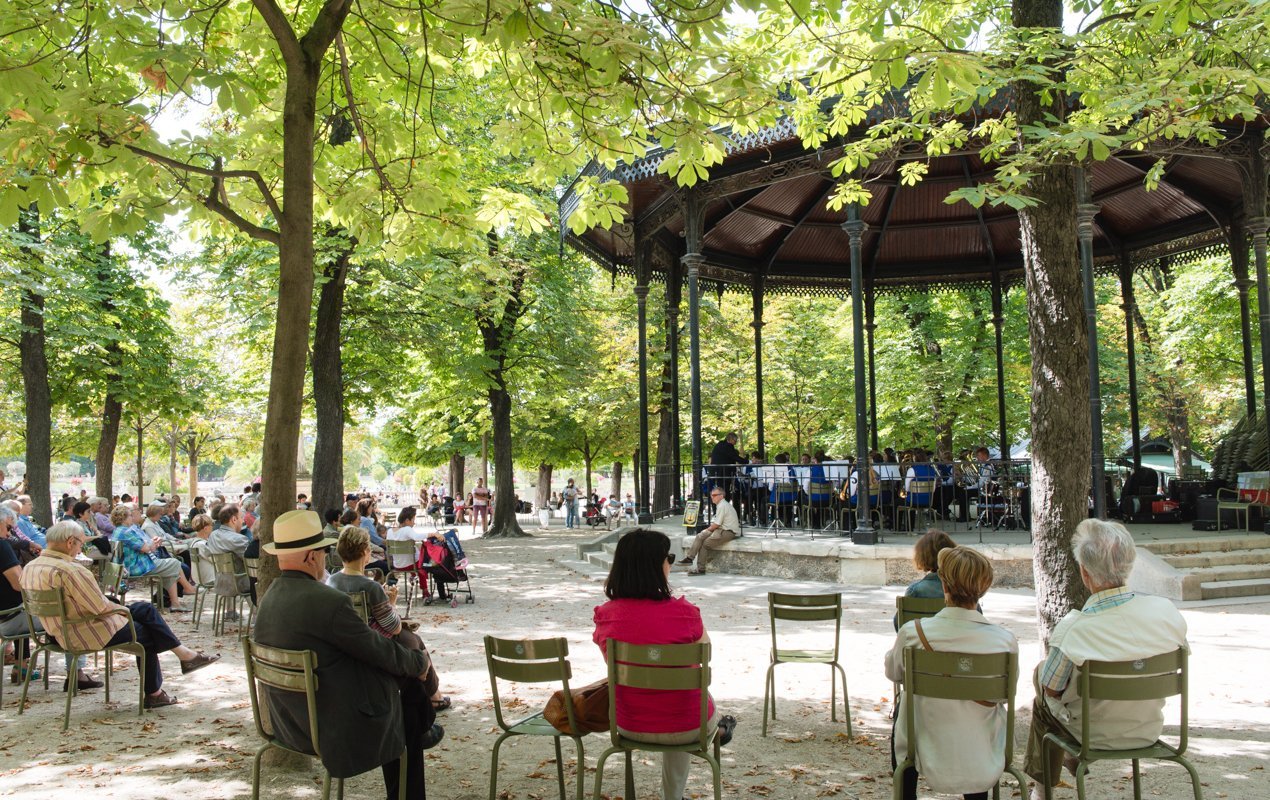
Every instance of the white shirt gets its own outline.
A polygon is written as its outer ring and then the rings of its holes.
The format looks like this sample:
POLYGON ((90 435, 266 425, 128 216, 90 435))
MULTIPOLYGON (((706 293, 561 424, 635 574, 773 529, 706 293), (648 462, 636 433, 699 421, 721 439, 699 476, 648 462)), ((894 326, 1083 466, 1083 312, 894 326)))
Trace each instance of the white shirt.
MULTIPOLYGON (((933 791, 942 793, 961 794, 986 791, 996 784, 1003 772, 1007 707, 1003 704, 991 708, 969 701, 919 697, 915 699, 916 768, 933 791)), ((1018 652, 1017 639, 1008 629, 991 623, 978 611, 947 606, 934 616, 921 620, 923 632, 935 651, 980 654, 1018 652)), ((904 650, 909 647, 923 648, 913 620, 899 628, 894 646, 885 657, 885 676, 894 682, 902 682, 904 670, 904 650)), ((902 698, 895 733, 896 760, 902 760, 909 753, 902 698)))
MULTIPOLYGON (((421 543, 427 539, 427 534, 409 526, 401 526, 388 532, 387 540, 410 541, 421 543)), ((393 554, 393 568, 398 569, 407 568, 415 564, 416 560, 405 554, 393 554)))

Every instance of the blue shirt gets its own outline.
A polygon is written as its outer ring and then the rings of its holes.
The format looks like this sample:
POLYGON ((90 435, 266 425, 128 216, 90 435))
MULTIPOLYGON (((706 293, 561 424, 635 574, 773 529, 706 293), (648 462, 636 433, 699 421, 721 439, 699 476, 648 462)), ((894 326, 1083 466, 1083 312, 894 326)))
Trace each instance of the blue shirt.
POLYGON ((358 524, 368 533, 371 543, 380 547, 385 547, 384 540, 378 535, 373 518, 367 517, 361 517, 358 524))
POLYGON ((30 517, 23 515, 19 515, 17 523, 17 527, 22 534, 42 548, 46 547, 46 537, 43 529, 34 524, 30 517))
POLYGON ((123 565, 128 575, 133 577, 145 575, 152 571, 157 566, 157 560, 155 554, 141 552, 141 548, 148 546, 150 539, 137 526, 121 526, 116 528, 111 538, 122 543, 123 565))

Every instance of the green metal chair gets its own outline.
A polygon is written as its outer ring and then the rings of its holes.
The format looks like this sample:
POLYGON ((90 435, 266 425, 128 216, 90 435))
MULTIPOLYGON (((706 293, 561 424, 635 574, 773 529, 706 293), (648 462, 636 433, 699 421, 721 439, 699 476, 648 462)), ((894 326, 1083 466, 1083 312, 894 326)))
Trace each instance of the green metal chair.
POLYGON ((554 741, 558 782, 561 800, 565 798, 565 787, 561 741, 566 736, 573 740, 577 753, 577 800, 582 800, 584 793, 585 765, 582 737, 563 733, 546 721, 541 711, 509 724, 504 718, 498 686, 498 680, 525 683, 543 683, 560 681, 564 695, 566 714, 571 730, 578 731, 569 686, 571 667, 568 658, 568 642, 563 638, 524 640, 500 639, 486 635, 484 643, 497 724, 503 731, 495 742, 492 751, 489 800, 496 800, 500 748, 505 740, 514 736, 552 736, 554 741))
POLYGON ((213 612, 213 635, 221 635, 225 634, 225 624, 231 611, 240 615, 239 620, 243 612, 242 605, 244 599, 248 600, 248 619, 245 632, 250 632, 254 618, 254 607, 250 602, 250 592, 238 591, 238 579, 248 577, 245 565, 239 569, 240 558, 231 553, 204 554, 213 565, 216 576, 216 585, 213 590, 215 597, 213 612))
POLYGON ((200 548, 191 547, 189 551, 191 562, 191 576, 196 589, 192 610, 194 630, 198 631, 201 620, 201 615, 204 611, 206 598, 209 593, 213 592, 215 585, 214 574, 211 580, 204 581, 202 577, 205 569, 212 569, 210 558, 202 555, 200 548))
MULTIPOLYGON (((893 773, 893 800, 902 800, 902 775, 907 768, 914 766, 917 743, 914 699, 920 697, 987 703, 1005 703, 1007 707, 1004 761, 1003 769, 1018 781, 1022 795, 1027 796, 1027 778, 1013 763, 1015 708, 1015 690, 1018 673, 1017 653, 972 654, 951 652, 930 652, 918 647, 908 647, 904 654, 904 712, 902 722, 907 733, 908 751, 893 773)), ((1000 785, 993 786, 993 798, 999 798, 1000 785)))
MULTIPOLYGON (((137 657, 138 675, 138 717, 144 713, 145 686, 145 650, 136 639, 136 628, 130 611, 126 608, 115 608, 102 614, 89 617, 70 617, 67 612, 62 588, 54 588, 45 590, 23 589, 25 611, 28 617, 28 628, 35 645, 28 661, 28 667, 36 663, 39 653, 44 652, 44 689, 48 690, 49 653, 60 653, 66 655, 68 664, 74 664, 80 655, 101 652, 106 653, 105 680, 105 701, 109 705, 112 670, 112 654, 117 651, 127 652, 137 657), (45 631, 36 631, 34 617, 47 624, 60 620, 59 630, 113 614, 126 618, 132 641, 96 649, 79 649, 63 647, 53 636, 45 631)), ((66 704, 62 730, 67 731, 72 700, 77 691, 77 680, 72 669, 67 680, 66 704)), ((31 672, 29 668, 25 675, 18 713, 23 713, 28 692, 31 672)))
POLYGON ((896 597, 896 605, 895 626, 897 630, 908 622, 917 619, 933 616, 946 607, 945 599, 941 598, 910 597, 901 595, 896 597))
POLYGON ((348 594, 354 609, 359 615, 363 621, 369 623, 369 610, 370 606, 369 599, 365 591, 349 592, 348 594))
MULTIPOLYGON (((117 588, 116 593, 121 603, 126 605, 126 593, 137 587, 148 587, 150 600, 162 615, 163 610, 165 593, 161 577, 151 574, 136 576, 129 575, 123 565, 123 550, 124 546, 122 541, 111 540, 112 563, 120 568, 121 577, 116 583, 117 588)), ((104 579, 107 571, 104 566, 102 573, 104 579)))
MULTIPOLYGON (((316 654, 310 650, 289 650, 261 645, 244 636, 242 640, 250 699, 257 733, 265 742, 255 753, 252 771, 252 800, 258 800, 261 760, 264 753, 272 748, 320 759, 317 701, 318 682, 316 654), (272 731, 272 726, 267 730, 263 722, 257 682, 274 690, 302 693, 306 696, 310 750, 298 750, 277 738, 272 731)), ((399 761, 399 785, 398 800, 406 800, 406 754, 404 750, 399 761)), ((323 767, 322 799, 329 800, 331 775, 323 767)), ((336 778, 337 798, 343 799, 344 779, 336 778)))
POLYGON ((418 590, 418 575, 414 565, 418 560, 421 543, 410 540, 386 539, 385 544, 386 557, 390 565, 393 565, 393 573, 399 576, 405 583, 405 594, 406 604, 405 617, 409 616, 413 595, 412 588, 418 590), (407 568, 396 568, 394 555, 405 555, 411 557, 411 566, 407 568))
POLYGON ((600 800, 605 762, 612 755, 621 751, 625 757, 625 798, 637 798, 633 772, 633 751, 684 752, 705 760, 711 768, 715 800, 721 800, 720 746, 716 728, 710 727, 709 698, 711 644, 707 641, 685 644, 635 645, 608 638, 606 645, 606 657, 609 680, 609 717, 611 746, 602 753, 597 762, 593 800, 600 800), (617 728, 615 698, 618 686, 663 691, 697 690, 700 694, 700 705, 698 735, 692 742, 680 745, 653 744, 629 738, 617 728))
POLYGON ((934 501, 937 484, 935 479, 920 479, 914 478, 910 483, 903 502, 898 506, 898 510, 904 512, 908 525, 908 532, 916 533, 932 521, 934 513, 934 501), (911 497, 918 495, 924 496, 927 501, 918 503, 910 502, 911 497))
MULTIPOLYGON (((30 638, 31 634, 27 632, 22 632, 10 635, 0 633, 0 648, 5 647, 10 642, 15 642, 15 655, 20 655, 22 646, 20 643, 30 638)), ((11 609, 0 610, 0 619, 8 619, 12 615, 25 613, 21 605, 11 609)), ((3 707, 3 675, 0 675, 0 707, 3 707)), ((35 669, 36 665, 32 658, 28 658, 26 670, 35 669)))
POLYGON ((1238 525, 1241 513, 1244 520, 1244 528, 1251 532, 1250 521, 1250 509, 1253 503, 1240 500, 1239 491, 1220 487, 1217 491, 1217 532, 1222 531, 1222 513, 1225 509, 1234 511, 1236 525, 1238 525))
MULTIPOLYGON (((1091 763, 1104 760, 1132 760, 1134 800, 1141 800, 1140 760, 1145 758, 1169 761, 1179 764, 1189 772, 1195 800, 1202 800, 1201 784, 1196 769, 1185 756, 1188 740, 1188 712, 1187 651, 1184 647, 1172 652, 1144 659, 1120 662, 1087 662, 1078 668, 1077 677, 1082 706, 1081 733, 1079 741, 1066 733, 1051 732, 1045 736, 1045 743, 1055 745, 1078 760, 1075 774, 1078 798, 1085 798, 1085 779, 1091 763), (1175 747, 1160 740, 1146 747, 1114 750, 1093 749, 1089 747, 1090 700, 1130 701, 1161 700, 1180 694, 1179 742, 1175 747)), ((1043 757, 1047 775, 1051 747, 1043 747, 1043 757)), ((1045 800, 1052 798, 1052 787, 1045 786, 1045 800)))
POLYGON ((775 667, 781 663, 826 664, 831 667, 831 720, 836 722, 836 680, 840 676, 843 689, 844 714, 847 724, 847 735, 852 732, 846 674, 839 662, 842 612, 841 593, 806 595, 769 592, 768 596, 772 643, 769 666, 766 674, 762 736, 766 736, 769 713, 772 720, 776 719, 775 667), (778 643, 778 620, 806 622, 834 621, 834 637, 832 649, 781 649, 778 643))

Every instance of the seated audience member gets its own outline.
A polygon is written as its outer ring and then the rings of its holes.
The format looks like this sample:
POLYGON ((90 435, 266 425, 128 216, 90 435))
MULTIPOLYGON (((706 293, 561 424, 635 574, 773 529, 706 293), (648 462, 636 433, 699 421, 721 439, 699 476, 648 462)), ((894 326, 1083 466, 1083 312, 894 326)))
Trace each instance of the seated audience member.
POLYGON ((249 496, 242 500, 239 508, 240 514, 241 527, 249 529, 253 528, 257 519, 257 513, 258 501, 255 497, 249 496))
MULTIPOLYGON (((595 608, 593 640, 605 654, 608 639, 643 645, 690 643, 708 641, 699 609, 685 599, 673 597, 668 583, 673 559, 669 537, 658 531, 639 527, 619 539, 604 591, 609 601, 595 608)), ((687 744, 698 739, 701 697, 697 690, 664 690, 618 687, 615 710, 617 727, 627 737, 654 744, 687 744)), ((679 800, 684 797, 691 757, 685 752, 662 753, 662 800, 679 800)), ((710 699, 707 710, 710 729, 718 726, 722 720, 710 699)))
MULTIPOLYGON (((1035 670, 1034 681, 1037 686, 1024 770, 1037 781, 1057 785, 1059 765, 1064 763, 1062 750, 1051 745, 1049 775, 1043 770, 1042 751, 1045 733, 1065 731, 1080 738, 1082 705, 1074 672, 1087 661, 1131 661, 1171 652, 1187 645, 1185 620, 1170 600, 1130 591, 1126 585, 1137 554, 1133 538, 1121 523, 1087 518, 1078 524, 1073 542, 1073 553, 1080 568, 1081 581, 1092 594, 1080 610, 1072 610, 1053 628, 1046 660, 1035 670)), ((1139 701, 1093 701, 1090 705, 1090 747, 1098 749, 1130 749, 1154 744, 1162 732, 1164 699, 1139 701)), ((1032 785, 1032 798, 1043 797, 1041 785, 1032 785)))
POLYGON ((192 505, 187 514, 187 518, 186 525, 192 528, 192 522, 195 517, 201 514, 207 514, 206 499, 202 496, 197 496, 192 500, 192 505))
MULTIPOLYGON (((1007 707, 1003 704, 985 706, 972 701, 916 697, 914 709, 917 758, 930 788, 939 793, 962 794, 965 800, 985 800, 1003 773, 1007 707)), ((938 652, 981 654, 1019 652, 1016 637, 1002 626, 990 623, 976 608, 979 600, 992 585, 993 573, 990 561, 976 550, 956 546, 938 551, 938 572, 942 582, 946 607, 933 617, 909 621, 899 630, 893 647, 885 657, 886 678, 901 683, 904 677, 904 651, 911 646, 938 652)), ((907 699, 900 697, 892 741, 892 767, 896 766, 910 752, 902 705, 907 699)), ((915 800, 918 774, 916 767, 909 767, 901 776, 904 800, 915 800)))
MULTIPOLYGON (((104 533, 97 525, 97 516, 92 510, 92 503, 81 502, 75 504, 69 513, 64 519, 77 522, 83 530, 86 537, 86 543, 82 550, 84 555, 95 560, 107 560, 111 554, 111 537, 114 532, 115 524, 107 519, 111 534, 104 533)), ((120 512, 125 519, 129 516, 130 508, 122 505, 115 508, 125 508, 128 513, 120 512)))
MULTIPOLYGON (((407 798, 426 798, 423 750, 440 742, 444 731, 434 723, 436 713, 423 687, 429 673, 426 654, 373 631, 355 612, 346 594, 322 583, 325 560, 323 550, 337 543, 321 534, 322 523, 315 512, 295 510, 281 515, 273 524, 273 541, 262 548, 277 556, 281 572, 261 601, 251 638, 262 645, 315 652, 324 674, 318 685, 319 748, 323 764, 333 777, 347 778, 381 766, 388 799, 398 796, 399 758, 405 749, 407 761, 407 798)), ((296 749, 306 751, 311 748, 304 694, 261 688, 275 735, 296 749)))
POLYGON ((241 533, 242 517, 240 510, 234 505, 225 505, 218 512, 218 523, 209 536, 204 552, 208 555, 227 554, 234 555, 234 571, 240 576, 236 581, 228 575, 217 575, 215 591, 218 595, 231 596, 249 592, 252 586, 245 573, 244 556, 250 541, 248 537, 241 533))
POLYGON ((200 585, 213 585, 215 581, 215 570, 210 559, 211 554, 206 552, 207 543, 214 529, 214 523, 211 517, 206 514, 199 514, 190 519, 189 526, 193 530, 193 535, 190 541, 190 553, 198 552, 199 556, 199 570, 197 574, 191 574, 191 578, 200 585))
POLYGON ((33 505, 30 495, 23 494, 16 497, 11 503, 16 504, 14 509, 18 516, 17 529, 25 538, 38 544, 42 549, 45 545, 45 534, 44 529, 36 524, 32 518, 33 510, 33 505))
POLYGON ((365 498, 360 500, 357 507, 358 519, 357 524, 366 530, 372 544, 383 548, 383 539, 378 532, 378 516, 375 500, 371 498, 365 498))
POLYGON ((68 495, 64 495, 60 501, 61 516, 58 521, 73 519, 72 510, 77 501, 68 495))
POLYGON ((440 693, 438 677, 422 640, 412 631, 405 629, 394 608, 398 589, 394 586, 385 588, 375 581, 365 576, 364 571, 371 556, 369 537, 360 526, 347 526, 341 531, 337 546, 343 566, 340 571, 328 576, 326 584, 348 594, 365 592, 368 603, 368 622, 373 629, 385 636, 392 638, 412 649, 422 650, 427 658, 427 678, 424 682, 424 689, 437 711, 448 709, 452 703, 440 693))
POLYGON ((159 557, 156 552, 162 545, 162 538, 147 536, 140 527, 141 512, 133 507, 122 505, 112 511, 112 523, 116 526, 111 541, 120 542, 122 549, 122 562, 128 577, 139 577, 152 574, 160 577, 171 611, 178 613, 189 610, 180 606, 177 591, 178 585, 186 594, 193 595, 197 590, 186 578, 179 559, 159 557))
POLYGON ((172 555, 176 550, 176 544, 178 537, 172 535, 164 526, 161 520, 166 516, 168 509, 167 502, 155 501, 146 506, 141 527, 142 532, 152 539, 157 538, 162 542, 163 555, 172 555))
MULTIPOLYGON (((427 539, 427 535, 413 527, 416 521, 417 511, 413 506, 407 506, 398 512, 398 526, 388 533, 388 540, 407 541, 422 543, 427 539)), ((407 569, 415 565, 418 559, 405 554, 393 554, 391 567, 395 569, 407 569)))
POLYGON ((60 620, 41 620, 49 632, 62 646, 90 650, 131 641, 133 626, 138 641, 144 648, 146 708, 151 709, 175 704, 177 699, 162 690, 163 678, 158 655, 171 650, 180 661, 183 675, 215 662, 220 655, 209 656, 183 646, 154 606, 146 601, 127 604, 135 625, 128 626, 126 617, 110 612, 123 607, 109 601, 102 594, 93 575, 75 560, 84 543, 83 530, 77 523, 64 521, 54 525, 47 532, 49 547, 28 566, 23 576, 23 588, 29 590, 62 589, 67 607, 74 608, 83 621, 63 627, 60 620))
POLYGON ((938 570, 938 555, 942 550, 957 547, 955 541, 944 531, 932 529, 918 539, 914 545, 913 564, 916 569, 927 573, 920 579, 912 583, 906 588, 905 597, 936 599, 944 597, 944 589, 938 570))
MULTIPOLYGON (((7 510, 12 512, 10 527, 9 543, 21 563, 26 563, 38 556, 42 549, 42 545, 23 531, 22 526, 21 502, 15 500, 6 500, 1 505, 7 510)), ((39 535, 38 539, 43 539, 43 535, 39 535)))

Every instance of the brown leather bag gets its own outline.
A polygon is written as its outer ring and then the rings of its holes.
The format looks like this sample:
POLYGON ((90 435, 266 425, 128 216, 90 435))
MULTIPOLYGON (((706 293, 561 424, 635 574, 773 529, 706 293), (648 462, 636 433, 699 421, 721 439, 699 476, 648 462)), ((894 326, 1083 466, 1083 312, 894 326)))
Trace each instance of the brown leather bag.
POLYGON ((558 730, 568 735, 582 735, 609 731, 608 679, 605 678, 580 688, 570 689, 575 720, 581 729, 581 733, 576 733, 570 728, 565 703, 563 690, 557 690, 550 698, 543 712, 544 718, 558 730))

